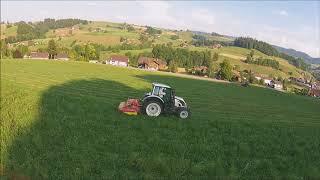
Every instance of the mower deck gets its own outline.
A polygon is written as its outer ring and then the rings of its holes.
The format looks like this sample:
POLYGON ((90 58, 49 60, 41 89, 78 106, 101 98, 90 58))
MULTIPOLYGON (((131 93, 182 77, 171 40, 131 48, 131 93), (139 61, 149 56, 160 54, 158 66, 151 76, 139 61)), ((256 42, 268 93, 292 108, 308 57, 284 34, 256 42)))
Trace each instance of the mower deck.
POLYGON ((138 114, 140 111, 141 105, 139 99, 128 99, 127 101, 123 102, 120 103, 118 107, 118 109, 119 111, 129 115, 138 115, 138 114))

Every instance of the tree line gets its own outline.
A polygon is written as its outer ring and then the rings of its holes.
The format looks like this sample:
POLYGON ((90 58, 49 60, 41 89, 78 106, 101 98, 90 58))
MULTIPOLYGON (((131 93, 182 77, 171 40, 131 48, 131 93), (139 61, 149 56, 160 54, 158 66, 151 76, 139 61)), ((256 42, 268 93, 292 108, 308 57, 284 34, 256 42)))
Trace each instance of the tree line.
POLYGON ((157 45, 153 47, 152 52, 154 58, 164 59, 167 63, 168 64, 173 63, 178 66, 181 67, 190 68, 196 66, 209 66, 210 61, 212 61, 212 56, 211 51, 191 51, 187 49, 181 48, 174 48, 171 46, 166 45, 162 44, 163 45, 157 45))
POLYGON ((246 60, 244 61, 249 64, 255 64, 265 66, 271 67, 278 70, 280 69, 280 65, 278 61, 271 59, 267 58, 259 57, 255 59, 253 56, 254 55, 254 51, 252 49, 249 55, 248 53, 246 60))
POLYGON ((76 19, 61 19, 57 20, 53 19, 44 19, 46 20, 35 23, 30 22, 26 23, 27 22, 21 21, 14 24, 17 26, 17 33, 16 37, 12 36, 6 38, 6 42, 9 43, 14 43, 16 42, 28 40, 45 38, 45 33, 52 29, 62 28, 71 27, 78 24, 88 24, 88 21, 84 20, 76 19))
POLYGON ((149 34, 150 35, 154 35, 163 33, 162 32, 162 31, 149 26, 147 26, 147 28, 145 32, 149 34))
POLYGON ((254 49, 258 50, 263 53, 270 56, 274 56, 282 58, 286 60, 291 64, 301 69, 306 70, 308 69, 309 65, 305 63, 303 59, 299 58, 296 58, 287 54, 278 52, 273 46, 265 42, 257 40, 252 38, 246 37, 238 37, 240 38, 236 38, 234 42, 234 46, 241 47, 249 49, 254 49))
POLYGON ((192 43, 193 45, 198 47, 199 46, 212 46, 216 44, 220 44, 224 46, 229 46, 233 45, 233 42, 229 41, 223 41, 211 40, 206 37, 202 35, 200 35, 194 34, 192 37, 192 43))

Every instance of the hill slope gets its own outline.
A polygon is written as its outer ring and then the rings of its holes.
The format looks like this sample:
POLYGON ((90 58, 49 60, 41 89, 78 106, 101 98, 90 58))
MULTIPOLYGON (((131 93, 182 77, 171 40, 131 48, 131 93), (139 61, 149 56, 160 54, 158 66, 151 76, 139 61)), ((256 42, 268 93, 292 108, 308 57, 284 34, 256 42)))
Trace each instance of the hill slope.
POLYGON ((268 89, 253 87, 246 88, 233 84, 218 83, 181 78, 161 73, 78 62, 41 61, 33 60, 1 60, 1 116, 2 122, 1 161, 5 176, 13 177, 20 176, 36 179, 104 178, 117 179, 135 178, 139 179, 156 177, 177 179, 181 178, 196 179, 200 178, 227 177, 248 179, 254 177, 267 176, 273 178, 280 177, 301 178, 305 176, 319 178, 320 164, 319 160, 320 130, 319 111, 320 101, 312 98, 286 94, 268 89), (185 122, 173 116, 162 116, 156 119, 143 116, 128 116, 120 114, 116 109, 119 103, 129 97, 141 97, 150 87, 150 83, 155 81, 169 84, 176 88, 177 95, 184 97, 191 109, 193 115, 185 122))
MULTIPOLYGON (((192 31, 181 31, 162 29, 162 34, 156 35, 148 36, 149 41, 151 41, 153 45, 171 43, 173 47, 179 48, 183 47, 192 50, 197 50, 204 51, 208 50, 220 53, 222 58, 219 62, 223 59, 229 59, 232 65, 239 65, 241 70, 250 70, 258 74, 268 77, 277 77, 288 78, 292 76, 298 78, 303 78, 306 76, 312 76, 310 74, 297 68, 290 64, 284 59, 268 56, 256 50, 255 53, 256 57, 263 57, 277 60, 280 64, 280 70, 273 69, 270 67, 244 63, 243 61, 250 52, 250 50, 231 46, 229 47, 224 47, 220 49, 213 49, 206 47, 196 47, 191 44, 192 38, 194 34, 199 34, 204 35, 207 39, 224 42, 227 41, 233 41, 235 38, 213 33, 207 33, 192 31), (172 39, 172 36, 177 36, 179 39, 172 39)), ((129 24, 94 21, 87 24, 83 24, 76 26, 79 28, 73 29, 70 34, 70 28, 61 28, 50 31, 46 33, 46 38, 42 39, 34 39, 34 45, 30 46, 30 48, 33 52, 39 49, 46 49, 49 39, 55 39, 59 47, 63 47, 67 49, 71 49, 78 44, 93 43, 100 44, 106 47, 113 46, 118 46, 125 43, 130 44, 140 45, 141 43, 139 39, 141 35, 145 31, 146 27, 132 24, 130 26, 134 27, 134 31, 128 31, 126 28, 129 24), (125 42, 121 42, 121 39, 125 39, 125 42)), ((143 49, 133 50, 121 50, 115 53, 113 50, 105 51, 101 51, 100 60, 106 60, 112 54, 124 54, 127 52, 132 52, 132 54, 137 55, 144 52, 151 52, 152 47, 147 47, 143 49)), ((17 28, 17 26, 13 26, 9 28, 4 28, 4 31, 7 36, 15 36, 17 28)))
POLYGON ((320 58, 313 58, 307 54, 303 52, 292 49, 289 49, 273 45, 273 47, 274 47, 280 52, 281 52, 285 53, 294 57, 296 57, 304 59, 307 63, 312 64, 320 64, 320 58))

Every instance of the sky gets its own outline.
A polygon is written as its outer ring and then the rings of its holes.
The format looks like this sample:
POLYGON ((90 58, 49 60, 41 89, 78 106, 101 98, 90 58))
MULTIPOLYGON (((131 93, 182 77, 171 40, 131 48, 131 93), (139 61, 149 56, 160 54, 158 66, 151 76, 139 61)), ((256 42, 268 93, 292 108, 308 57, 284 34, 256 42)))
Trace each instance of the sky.
POLYGON ((212 1, 5 1, 1 0, 1 21, 7 21, 11 22, 22 21, 38 21, 47 18, 77 18, 89 20, 93 20, 132 23, 142 25, 147 25, 164 28, 202 31, 209 32, 215 32, 226 35, 237 36, 249 36, 272 44, 305 52, 313 57, 320 57, 320 1, 212 1))

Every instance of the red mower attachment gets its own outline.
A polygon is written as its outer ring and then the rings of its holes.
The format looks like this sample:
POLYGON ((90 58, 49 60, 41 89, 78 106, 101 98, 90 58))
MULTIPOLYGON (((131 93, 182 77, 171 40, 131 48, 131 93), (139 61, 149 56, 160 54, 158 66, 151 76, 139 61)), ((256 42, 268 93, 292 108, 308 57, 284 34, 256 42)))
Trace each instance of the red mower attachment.
POLYGON ((123 102, 120 103, 118 107, 118 109, 119 111, 129 115, 137 115, 140 111, 141 106, 140 101, 139 99, 128 99, 127 101, 123 102))

